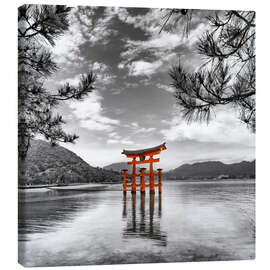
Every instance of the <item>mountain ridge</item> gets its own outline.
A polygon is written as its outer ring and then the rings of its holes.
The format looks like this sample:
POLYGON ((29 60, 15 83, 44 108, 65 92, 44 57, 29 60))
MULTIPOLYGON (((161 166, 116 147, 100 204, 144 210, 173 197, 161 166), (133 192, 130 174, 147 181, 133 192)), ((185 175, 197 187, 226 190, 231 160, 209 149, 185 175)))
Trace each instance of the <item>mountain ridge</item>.
MULTIPOLYGON (((253 161, 243 161, 236 163, 226 164, 220 161, 208 161, 192 163, 186 163, 179 166, 174 169, 164 172, 163 173, 164 178, 171 179, 198 178, 216 178, 223 175, 231 178, 255 177, 255 160, 253 161)), ((128 169, 128 172, 131 173, 131 166, 126 164, 128 162, 120 162, 116 163, 113 163, 102 168, 113 171, 121 172, 122 169, 128 169)), ((139 169, 137 167, 137 172, 139 169)))
POLYGON ((26 159, 24 163, 25 176, 22 180, 19 175, 19 184, 23 185, 27 184, 32 185, 66 183, 89 183, 93 182, 97 183, 106 182, 118 182, 122 179, 119 173, 92 166, 87 163, 83 159, 73 152, 60 145, 52 146, 47 142, 42 140, 32 140, 26 159))
POLYGON ((248 177, 252 178, 255 177, 255 160, 253 161, 242 161, 237 163, 227 164, 220 161, 211 161, 199 162, 191 164, 184 164, 174 169, 164 173, 164 177, 168 179, 173 179, 196 178, 217 178, 221 176, 228 178, 243 178, 248 177))

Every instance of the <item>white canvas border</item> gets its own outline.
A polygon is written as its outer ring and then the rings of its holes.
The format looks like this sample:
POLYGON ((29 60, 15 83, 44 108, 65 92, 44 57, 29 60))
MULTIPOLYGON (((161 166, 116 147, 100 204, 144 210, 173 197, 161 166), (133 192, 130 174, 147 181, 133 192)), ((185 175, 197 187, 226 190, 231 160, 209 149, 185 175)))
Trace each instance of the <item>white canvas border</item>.
MULTIPOLYGON (((80 0, 28 1, 7 1, 1 5, 1 66, 1 115, 1 172, 2 187, 1 192, 1 256, 0 265, 1 269, 23 269, 17 262, 17 148, 17 43, 17 7, 25 3, 84 5, 115 6, 167 7, 215 9, 245 9, 257 11, 257 92, 257 143, 256 147, 257 173, 257 243, 256 261, 203 262, 158 264, 119 265, 97 266, 69 267, 68 269, 106 269, 161 269, 165 268, 174 269, 213 269, 262 269, 267 269, 270 265, 268 257, 269 221, 269 194, 270 189, 268 164, 269 138, 268 126, 269 120, 268 103, 270 99, 270 94, 268 78, 269 51, 269 8, 266 1, 228 0, 222 2, 210 0, 202 1, 177 1, 169 0, 165 1, 137 0, 105 0, 93 1, 80 0)), ((66 269, 62 267, 55 267, 52 269, 66 269)))

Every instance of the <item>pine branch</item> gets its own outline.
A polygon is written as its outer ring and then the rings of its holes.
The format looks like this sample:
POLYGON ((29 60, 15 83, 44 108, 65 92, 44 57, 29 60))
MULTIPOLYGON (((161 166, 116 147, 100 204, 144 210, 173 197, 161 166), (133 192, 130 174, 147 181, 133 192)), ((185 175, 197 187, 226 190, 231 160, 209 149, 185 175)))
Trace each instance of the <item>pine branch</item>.
POLYGON ((207 62, 197 72, 186 73, 184 67, 180 64, 170 70, 169 74, 172 80, 172 86, 176 89, 175 96, 183 116, 188 122, 193 121, 209 121, 212 112, 216 106, 231 104, 240 109, 240 119, 255 132, 255 96, 256 92, 255 81, 255 12, 249 12, 229 11, 224 13, 220 13, 208 18, 213 30, 205 33, 199 40, 197 44, 197 52, 207 58, 207 62))
POLYGON ((61 101, 70 100, 81 100, 86 97, 94 88, 95 77, 91 71, 86 76, 82 76, 78 86, 71 86, 67 84, 60 88, 54 96, 48 89, 45 89, 43 84, 47 77, 54 73, 58 68, 52 58, 52 54, 44 44, 45 41, 53 46, 57 37, 61 35, 67 30, 69 25, 68 16, 71 9, 65 6, 31 5, 25 5, 19 8, 18 19, 19 26, 18 31, 18 70, 19 74, 18 83, 18 112, 19 146, 19 157, 23 159, 26 157, 30 144, 30 140, 38 134, 42 135, 46 139, 51 142, 55 146, 58 142, 71 143, 75 142, 79 137, 75 134, 68 134, 62 129, 65 122, 62 116, 56 113, 56 107, 61 101))
POLYGON ((72 86, 68 83, 59 89, 58 88, 58 93, 55 95, 51 95, 52 98, 56 100, 62 100, 60 101, 73 99, 77 100, 81 100, 90 93, 94 89, 93 85, 96 79, 96 76, 91 72, 86 75, 87 76, 82 75, 81 78, 80 82, 77 88, 72 86))

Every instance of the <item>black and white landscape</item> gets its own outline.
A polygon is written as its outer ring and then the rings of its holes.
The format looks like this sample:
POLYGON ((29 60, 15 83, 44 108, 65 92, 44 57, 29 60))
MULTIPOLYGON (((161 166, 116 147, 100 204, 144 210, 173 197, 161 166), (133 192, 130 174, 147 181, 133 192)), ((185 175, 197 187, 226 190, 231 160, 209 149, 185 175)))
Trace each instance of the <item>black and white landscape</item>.
POLYGON ((177 9, 104 7, 77 7, 34 5, 25 5, 19 8, 18 19, 18 89, 19 231, 19 262, 25 266, 44 266, 202 261, 255 259, 255 134, 256 130, 255 83, 255 11, 225 11, 177 9), (121 154, 123 149, 135 150, 152 147, 165 142, 167 149, 161 152, 158 167, 163 168, 163 194, 123 194, 121 170, 126 169, 131 172, 126 156, 121 154))

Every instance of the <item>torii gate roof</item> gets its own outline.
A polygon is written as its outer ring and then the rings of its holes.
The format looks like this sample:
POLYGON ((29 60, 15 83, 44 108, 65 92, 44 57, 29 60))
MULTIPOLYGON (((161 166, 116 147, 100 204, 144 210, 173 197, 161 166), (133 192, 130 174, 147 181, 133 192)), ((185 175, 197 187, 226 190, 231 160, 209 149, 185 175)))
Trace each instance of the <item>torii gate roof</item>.
POLYGON ((165 145, 166 143, 165 141, 163 144, 150 148, 143 149, 137 150, 125 150, 125 148, 122 152, 122 154, 129 155, 140 155, 147 154, 152 152, 159 151, 167 149, 165 145))

